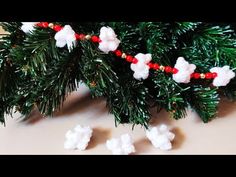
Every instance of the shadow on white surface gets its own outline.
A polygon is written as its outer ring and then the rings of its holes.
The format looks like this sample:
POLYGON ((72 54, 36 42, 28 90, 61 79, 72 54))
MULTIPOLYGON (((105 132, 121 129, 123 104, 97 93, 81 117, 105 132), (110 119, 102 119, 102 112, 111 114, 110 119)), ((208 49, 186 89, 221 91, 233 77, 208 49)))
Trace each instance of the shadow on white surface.
POLYGON ((225 118, 229 115, 233 114, 235 112, 236 108, 236 102, 231 101, 223 97, 222 97, 219 104, 218 115, 219 118, 225 118))
POLYGON ((145 137, 142 138, 134 142, 134 144, 136 151, 136 152, 132 154, 136 155, 134 154, 140 154, 149 152, 153 147, 150 141, 145 137))
POLYGON ((96 111, 99 110, 100 114, 104 114, 107 110, 107 109, 105 106, 105 102, 103 98, 96 98, 92 99, 90 93, 87 93, 82 95, 81 96, 79 92, 74 92, 68 97, 64 103, 63 107, 59 111, 55 112, 54 117, 58 117, 62 116, 69 115, 86 111, 91 111, 91 106, 92 108, 96 107, 96 111))
POLYGON ((111 131, 111 129, 107 129, 100 127, 95 127, 94 129, 93 127, 93 132, 92 137, 89 143, 87 149, 89 149, 87 150, 92 149, 99 145, 105 144, 107 140, 111 138, 112 129, 111 131))
POLYGON ((184 142, 186 138, 184 134, 180 128, 176 127, 172 129, 171 128, 171 133, 172 131, 175 135, 175 137, 172 143, 173 150, 177 150, 177 149, 181 148, 181 147, 184 142))
POLYGON ((87 112, 94 112, 94 117, 100 117, 106 114, 108 114, 108 108, 106 108, 106 104, 104 99, 102 98, 96 98, 92 99, 90 94, 89 93, 83 94, 78 93, 80 92, 73 92, 72 94, 68 96, 68 97, 64 103, 62 108, 59 110, 55 111, 53 117, 45 117, 39 113, 38 109, 35 109, 31 111, 30 117, 31 118, 26 121, 26 124, 34 124, 44 120, 45 119, 55 119, 68 117, 68 118, 73 115, 82 113, 87 112))
POLYGON ((164 110, 161 110, 163 111, 157 113, 156 109, 154 108, 153 108, 150 110, 152 117, 150 121, 150 125, 153 126, 155 126, 160 124, 164 124, 171 125, 173 122, 174 121, 170 118, 169 113, 164 110))

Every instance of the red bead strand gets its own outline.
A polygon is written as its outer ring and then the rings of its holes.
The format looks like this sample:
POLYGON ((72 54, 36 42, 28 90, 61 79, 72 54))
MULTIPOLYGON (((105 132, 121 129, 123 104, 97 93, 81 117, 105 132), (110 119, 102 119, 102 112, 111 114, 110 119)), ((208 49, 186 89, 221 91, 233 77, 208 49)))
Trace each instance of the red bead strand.
MULTIPOLYGON (((210 72, 200 74, 200 73, 195 72, 191 74, 191 78, 198 79, 202 79, 204 78, 210 80, 208 79, 213 79, 217 77, 218 75, 217 73, 213 72, 214 73, 210 72), (200 76, 203 75, 204 75, 204 77, 200 76)), ((138 59, 134 57, 131 55, 127 55, 120 50, 117 50, 113 51, 116 56, 119 57, 126 59, 126 61, 131 63, 136 64, 138 63, 138 59)), ((53 29, 53 30, 57 32, 63 29, 64 28, 60 25, 55 25, 51 23, 50 24, 47 22, 40 22, 35 25, 42 28, 47 28, 49 27, 53 29)), ((177 74, 179 70, 177 68, 173 68, 170 66, 161 66, 164 68, 161 70, 167 72, 165 73, 177 74)), ((148 65, 150 69, 157 70, 161 69, 160 68, 160 65, 157 63, 151 63, 151 62, 146 65, 148 65)), ((98 36, 94 35, 89 38, 92 42, 97 43, 98 43, 102 42, 100 38, 98 36)), ((81 34, 75 33, 76 40, 83 40, 87 37, 86 36, 85 34, 81 34)))

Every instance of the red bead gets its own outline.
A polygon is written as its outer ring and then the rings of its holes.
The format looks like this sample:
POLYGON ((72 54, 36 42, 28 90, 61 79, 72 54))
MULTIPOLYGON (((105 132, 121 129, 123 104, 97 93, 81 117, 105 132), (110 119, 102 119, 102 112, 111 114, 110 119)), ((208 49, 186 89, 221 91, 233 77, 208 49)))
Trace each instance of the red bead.
POLYGON ((122 52, 120 50, 116 50, 114 51, 116 56, 119 57, 123 56, 122 55, 122 52))
POLYGON ((40 22, 36 24, 38 27, 43 27, 41 22, 40 22))
POLYGON ((172 68, 170 66, 166 66, 165 69, 166 74, 167 73, 171 73, 172 72, 172 68))
POLYGON ((84 40, 85 39, 85 35, 84 34, 80 34, 79 37, 80 40, 84 40))
POLYGON ((153 65, 155 64, 150 63, 146 64, 150 67, 148 68, 153 68, 153 65))
POLYGON ((49 22, 43 22, 41 23, 43 28, 47 28, 49 24, 47 23, 49 22))
POLYGON ((155 64, 154 63, 152 67, 154 68, 152 69, 158 70, 160 66, 156 63, 155 64))
POLYGON ((133 64, 137 64, 138 63, 138 59, 134 58, 133 58, 132 62, 133 64))
POLYGON ((75 32, 75 36, 78 41, 80 39, 80 35, 76 33, 75 32))
POLYGON ((91 38, 92 42, 97 43, 100 41, 99 37, 97 36, 92 36, 91 38))
POLYGON ((217 77, 218 75, 215 71, 214 73, 213 71, 212 76, 213 79, 217 77))
POLYGON ((57 31, 57 32, 61 30, 62 28, 64 28, 59 25, 55 25, 53 28, 53 30, 57 31))
POLYGON ((200 73, 194 73, 193 76, 195 79, 199 79, 200 77, 200 73))
POLYGON ((205 78, 208 79, 212 79, 212 73, 209 72, 205 74, 205 78))
POLYGON ((126 59, 128 62, 132 62, 133 61, 133 57, 130 55, 129 54, 126 58, 126 59))
POLYGON ((177 68, 173 68, 172 71, 173 74, 177 74, 179 70, 177 68))

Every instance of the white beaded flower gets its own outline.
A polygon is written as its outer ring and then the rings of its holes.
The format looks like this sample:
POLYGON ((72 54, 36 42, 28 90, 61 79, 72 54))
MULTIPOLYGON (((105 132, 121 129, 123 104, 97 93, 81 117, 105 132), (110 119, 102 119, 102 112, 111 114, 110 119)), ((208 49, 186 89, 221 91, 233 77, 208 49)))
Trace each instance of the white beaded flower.
POLYGON ((183 57, 179 57, 177 60, 176 64, 175 64, 174 68, 178 69, 178 72, 175 74, 173 74, 173 78, 176 82, 181 83, 189 83, 191 78, 191 74, 194 73, 195 68, 196 70, 196 65, 192 64, 188 64, 190 63, 186 61, 183 57))
POLYGON ((117 36, 112 28, 108 27, 103 27, 100 29, 100 33, 99 37, 101 41, 99 44, 99 49, 105 53, 109 53, 111 51, 115 51, 118 47, 120 43, 120 41, 121 40, 117 39, 117 36))
POLYGON ((64 28, 56 33, 54 39, 55 37, 56 42, 56 46, 61 48, 65 46, 66 44, 70 53, 71 51, 74 47, 75 47, 76 43, 75 31, 72 29, 70 25, 65 25, 64 28))
POLYGON ((146 129, 146 134, 147 138, 151 141, 152 145, 156 148, 160 148, 162 150, 168 150, 172 149, 172 145, 171 142, 174 138, 175 136, 176 135, 169 131, 169 130, 167 126, 163 124, 158 127, 153 127, 147 130, 146 129))
POLYGON ((38 22, 20 22, 24 25, 21 26, 21 30, 25 32, 25 33, 29 33, 33 31, 35 28, 35 24, 38 22))
POLYGON ((215 67, 209 70, 213 73, 213 72, 217 73, 217 77, 215 79, 214 77, 213 84, 215 86, 225 86, 229 83, 231 79, 235 77, 235 72, 231 71, 229 66, 226 66, 222 67, 215 67))
POLYGON ((64 144, 64 148, 67 149, 74 149, 85 150, 88 145, 89 142, 92 135, 92 130, 91 128, 87 126, 88 127, 83 127, 79 125, 77 125, 72 132, 72 130, 70 130, 65 134, 66 140, 64 144))
POLYGON ((135 148, 133 144, 132 140, 129 134, 125 134, 123 135, 119 138, 113 138, 109 140, 107 140, 106 145, 107 148, 115 155, 127 155, 131 153, 135 152, 135 148))
POLYGON ((149 71, 150 67, 147 65, 152 59, 151 54, 144 54, 140 53, 135 56, 135 58, 139 61, 136 64, 132 63, 131 66, 132 71, 134 71, 133 77, 138 80, 145 79, 147 79, 149 75, 149 71))

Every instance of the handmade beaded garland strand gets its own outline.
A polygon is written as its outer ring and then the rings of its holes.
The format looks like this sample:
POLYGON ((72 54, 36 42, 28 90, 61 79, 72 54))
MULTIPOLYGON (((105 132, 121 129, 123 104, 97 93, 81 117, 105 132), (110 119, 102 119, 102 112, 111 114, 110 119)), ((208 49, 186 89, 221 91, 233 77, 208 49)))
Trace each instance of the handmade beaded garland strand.
POLYGON ((168 74, 172 74, 175 81, 179 83, 189 83, 191 79, 201 79, 212 80, 212 84, 217 87, 221 86, 225 86, 229 83, 231 79, 235 77, 235 73, 231 70, 229 66, 219 67, 214 67, 210 69, 208 73, 202 73, 194 72, 197 66, 186 61, 183 57, 179 57, 174 67, 161 65, 158 63, 151 62, 151 54, 144 54, 140 53, 135 56, 130 55, 122 51, 117 49, 121 41, 117 37, 113 29, 109 27, 102 27, 99 36, 86 34, 77 33, 72 29, 70 25, 65 25, 63 28, 61 25, 45 22, 22 22, 22 26, 21 28, 26 34, 34 30, 34 27, 46 28, 50 28, 56 32, 55 37, 57 47, 64 47, 67 45, 69 52, 75 47, 77 41, 90 40, 91 42, 99 44, 98 48, 105 53, 113 52, 116 56, 126 60, 127 62, 131 63, 131 68, 134 72, 134 78, 138 80, 147 79, 149 75, 149 70, 159 70, 168 74))

